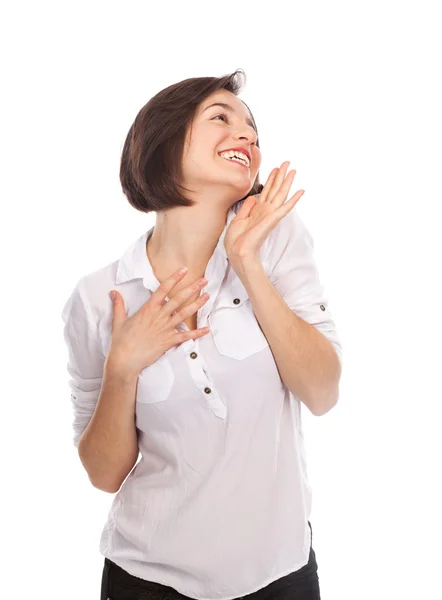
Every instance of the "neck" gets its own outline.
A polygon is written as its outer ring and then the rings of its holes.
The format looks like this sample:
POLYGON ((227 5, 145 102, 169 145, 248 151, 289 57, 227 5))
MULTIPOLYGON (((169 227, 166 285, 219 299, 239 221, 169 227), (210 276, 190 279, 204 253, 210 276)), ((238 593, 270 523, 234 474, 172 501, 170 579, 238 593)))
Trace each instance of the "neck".
POLYGON ((172 272, 186 265, 191 273, 204 274, 208 262, 213 253, 226 224, 227 212, 204 211, 197 207, 177 207, 164 212, 158 212, 154 230, 147 244, 147 254, 152 265, 156 264, 158 272, 164 277, 168 277, 172 272))

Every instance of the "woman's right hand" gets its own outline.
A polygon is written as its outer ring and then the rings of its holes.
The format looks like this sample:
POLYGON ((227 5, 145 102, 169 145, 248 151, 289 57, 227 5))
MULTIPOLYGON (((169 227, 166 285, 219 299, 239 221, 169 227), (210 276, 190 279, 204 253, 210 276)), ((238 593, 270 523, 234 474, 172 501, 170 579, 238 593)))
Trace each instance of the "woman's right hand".
POLYGON ((180 275, 178 270, 166 279, 134 315, 128 317, 126 312, 123 298, 120 293, 114 290, 111 344, 106 360, 107 365, 112 365, 112 369, 122 372, 126 375, 138 376, 143 369, 153 363, 165 352, 173 346, 188 340, 201 337, 209 332, 209 328, 198 329, 189 331, 177 332, 174 328, 189 316, 198 311, 211 295, 207 294, 200 295, 197 300, 188 306, 180 310, 180 306, 190 297, 207 284, 207 280, 198 280, 182 290, 166 303, 165 299, 169 293, 186 275, 187 271, 180 275))

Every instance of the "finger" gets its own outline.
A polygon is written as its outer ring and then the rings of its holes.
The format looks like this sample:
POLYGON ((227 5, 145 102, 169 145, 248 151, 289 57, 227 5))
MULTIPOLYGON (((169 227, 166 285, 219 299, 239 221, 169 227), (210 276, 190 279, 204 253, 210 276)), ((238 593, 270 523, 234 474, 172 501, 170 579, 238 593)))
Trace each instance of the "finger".
POLYGON ((178 270, 161 283, 159 287, 153 293, 150 298, 150 305, 162 306, 163 305, 168 304, 165 299, 173 288, 184 278, 187 273, 187 270, 182 273, 178 270))
POLYGON ((278 174, 276 178, 273 186, 269 194, 268 202, 272 202, 279 190, 283 181, 284 181, 286 172, 291 161, 284 161, 279 169, 278 174))
POLYGON ((210 294, 205 293, 200 296, 194 302, 187 306, 179 310, 173 311, 171 315, 171 319, 170 323, 169 323, 171 327, 175 327, 179 324, 183 322, 186 318, 192 315, 196 312, 209 300, 210 294))
POLYGON ((271 172, 259 196, 258 200, 259 204, 265 202, 269 192, 271 189, 274 181, 278 172, 278 168, 274 168, 271 172))
POLYGON ((296 204, 303 194, 304 194, 305 190, 298 190, 288 201, 283 204, 282 205, 279 209, 281 211, 280 218, 283 218, 296 204))
POLYGON ((111 296, 112 302, 113 311, 112 318, 112 331, 114 330, 115 326, 125 319, 127 315, 126 313, 124 300, 120 293, 115 290, 112 290, 114 297, 111 296))
POLYGON ((174 338, 176 344, 180 344, 188 340, 193 339, 207 335, 210 331, 210 327, 204 327, 204 328, 187 331, 188 330, 177 332, 174 338))
POLYGON ((297 170, 291 170, 287 175, 279 191, 275 196, 271 202, 272 206, 278 207, 284 203, 287 197, 293 182, 297 170))
POLYGON ((208 282, 205 278, 201 278, 179 292, 162 307, 162 312, 168 314, 172 316, 177 309, 189 298, 195 294, 200 292, 202 288, 206 286, 208 282))

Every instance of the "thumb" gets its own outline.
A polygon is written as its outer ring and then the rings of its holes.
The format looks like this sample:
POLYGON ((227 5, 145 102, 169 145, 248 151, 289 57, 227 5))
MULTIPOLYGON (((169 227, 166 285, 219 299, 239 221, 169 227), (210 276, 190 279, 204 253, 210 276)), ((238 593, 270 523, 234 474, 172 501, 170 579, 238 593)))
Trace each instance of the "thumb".
POLYGON ((238 212, 236 217, 240 220, 245 218, 248 217, 252 209, 255 205, 256 204, 256 200, 255 196, 248 196, 244 201, 239 211, 238 212))
POLYGON ((120 293, 115 290, 111 290, 110 294, 112 301, 113 306, 113 310, 112 327, 117 323, 121 322, 125 319, 126 315, 124 300, 120 293))

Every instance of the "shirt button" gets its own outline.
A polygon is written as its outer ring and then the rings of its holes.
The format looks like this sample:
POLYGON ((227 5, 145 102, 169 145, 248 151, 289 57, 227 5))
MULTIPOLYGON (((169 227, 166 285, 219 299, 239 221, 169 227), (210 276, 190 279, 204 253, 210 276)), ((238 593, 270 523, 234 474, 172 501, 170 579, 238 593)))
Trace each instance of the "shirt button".
POLYGON ((196 352, 191 352, 190 355, 191 358, 194 359, 198 357, 196 356, 198 356, 196 352))
POLYGON ((326 310, 324 306, 324 305, 321 304, 320 307, 322 311, 325 311, 326 310))
POLYGON ((211 393, 211 388, 209 387, 205 387, 207 388, 204 388, 205 393, 207 394, 211 393))
POLYGON ((234 304, 238 304, 240 303, 240 299, 239 298, 235 298, 233 301, 234 304))

